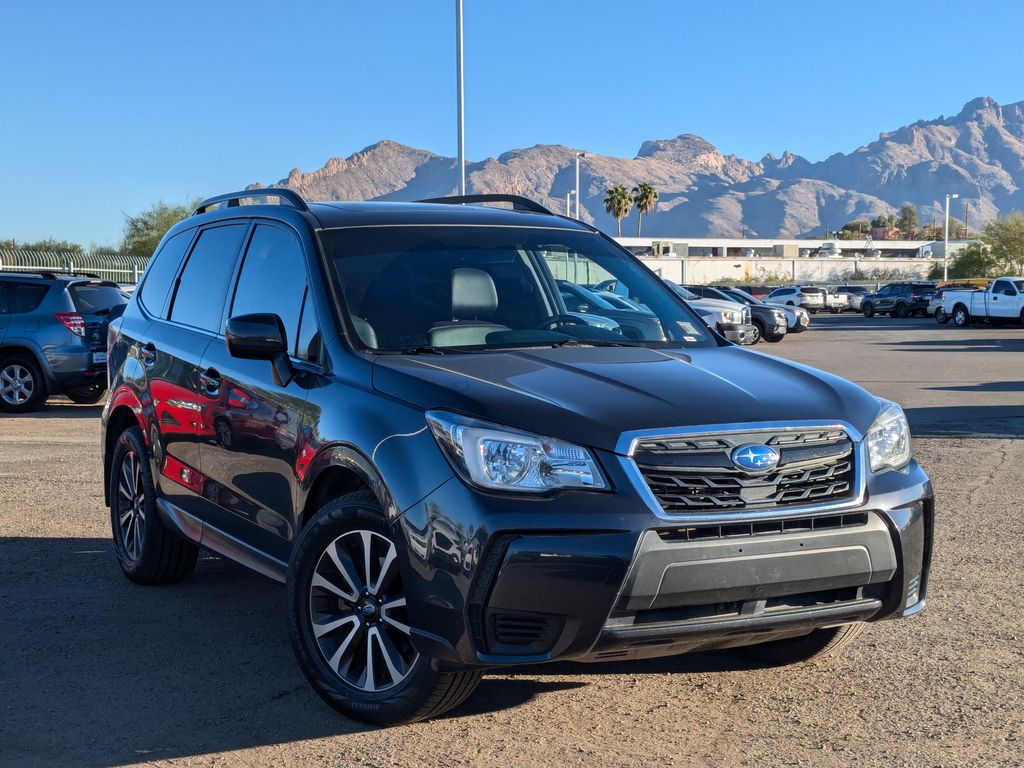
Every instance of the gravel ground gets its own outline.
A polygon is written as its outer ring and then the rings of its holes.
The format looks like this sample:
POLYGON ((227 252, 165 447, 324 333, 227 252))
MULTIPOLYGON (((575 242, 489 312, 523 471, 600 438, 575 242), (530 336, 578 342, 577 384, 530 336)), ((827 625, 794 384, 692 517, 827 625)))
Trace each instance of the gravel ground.
POLYGON ((348 721, 323 705, 307 686, 291 655, 282 618, 283 588, 219 558, 203 557, 193 577, 173 587, 144 589, 128 584, 114 562, 100 479, 98 409, 53 401, 40 415, 0 418, 0 766, 112 765, 285 766, 339 765, 558 766, 973 766, 1024 765, 1024 618, 1015 597, 1024 591, 1024 330, 1011 328, 940 329, 929 321, 818 317, 810 332, 758 348, 845 375, 906 406, 915 430, 915 452, 933 479, 938 495, 936 545, 928 609, 918 618, 872 625, 843 657, 829 663, 773 670, 746 669, 725 653, 606 665, 557 664, 486 677, 471 701, 440 720, 379 730, 348 721))

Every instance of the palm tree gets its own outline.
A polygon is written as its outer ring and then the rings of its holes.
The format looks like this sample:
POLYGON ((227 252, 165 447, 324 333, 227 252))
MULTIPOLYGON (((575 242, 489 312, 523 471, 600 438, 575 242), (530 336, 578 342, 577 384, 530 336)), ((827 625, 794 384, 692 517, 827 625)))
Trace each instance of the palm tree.
POLYGON ((616 219, 618 228, 618 236, 622 237, 621 228, 621 220, 627 216, 632 208, 633 202, 629 192, 625 186, 621 184, 617 184, 612 188, 607 190, 604 200, 605 209, 607 213, 616 219))
POLYGON ((635 205, 638 211, 637 237, 641 236, 641 227, 642 215, 646 213, 650 214, 655 208, 659 195, 656 189, 648 181, 644 181, 632 189, 632 201, 635 205))

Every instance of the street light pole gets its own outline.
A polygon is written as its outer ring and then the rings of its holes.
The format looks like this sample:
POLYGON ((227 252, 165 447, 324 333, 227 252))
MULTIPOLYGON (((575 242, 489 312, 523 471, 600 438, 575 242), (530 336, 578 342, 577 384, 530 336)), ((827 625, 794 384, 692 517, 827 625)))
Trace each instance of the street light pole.
POLYGON ((460 196, 466 194, 464 127, 464 84, 463 51, 463 0, 456 0, 456 46, 457 86, 458 160, 459 182, 458 190, 460 196))
POLYGON ((944 282, 948 280, 949 246, 949 207, 950 199, 955 199, 960 196, 957 194, 947 194, 945 196, 944 238, 944 259, 943 278, 944 282))
POLYGON ((579 211, 580 201, 580 157, 586 157, 586 152, 575 152, 575 217, 578 221, 580 217, 579 211))

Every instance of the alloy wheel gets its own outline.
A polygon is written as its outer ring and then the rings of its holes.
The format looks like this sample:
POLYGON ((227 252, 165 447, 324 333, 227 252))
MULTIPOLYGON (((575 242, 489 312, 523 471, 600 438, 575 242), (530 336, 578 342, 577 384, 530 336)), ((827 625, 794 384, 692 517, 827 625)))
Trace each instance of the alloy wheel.
POLYGON ((321 555, 313 572, 309 592, 310 619, 313 633, 321 653, 331 670, 346 683, 364 692, 379 692, 395 687, 410 675, 419 655, 411 641, 411 632, 406 613, 406 601, 397 564, 397 551, 393 542, 382 534, 367 530, 356 530, 344 534, 329 544, 321 555))
POLYGON ((118 492, 117 509, 121 540, 125 552, 131 560, 137 560, 141 554, 145 525, 145 493, 139 456, 133 451, 127 451, 122 460, 118 480, 118 492))
POLYGON ((22 405, 30 399, 34 393, 36 384, 33 376, 29 369, 18 363, 11 363, 0 371, 0 398, 10 405, 18 406, 22 405))

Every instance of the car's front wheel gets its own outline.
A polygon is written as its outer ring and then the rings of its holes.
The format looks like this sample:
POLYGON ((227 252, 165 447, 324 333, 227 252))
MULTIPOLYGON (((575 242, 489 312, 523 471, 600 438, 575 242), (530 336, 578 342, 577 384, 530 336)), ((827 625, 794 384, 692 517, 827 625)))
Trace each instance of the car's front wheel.
POLYGON ((194 569, 198 554, 198 546, 167 529, 158 516, 156 505, 156 492, 147 449, 139 427, 131 427, 118 436, 111 462, 109 493, 112 530, 117 559, 125 575, 134 582, 149 585, 172 583, 185 577, 194 569))
POLYGON ((754 345, 760 342, 764 336, 764 327, 762 321, 755 319, 752 322, 752 326, 753 330, 751 336, 750 345, 754 345))
POLYGON ((782 666, 804 662, 837 654, 864 631, 866 624, 862 622, 815 630, 805 635, 735 648, 731 652, 752 663, 765 666, 782 666))
POLYGON ((875 312, 873 305, 870 303, 864 303, 862 306, 862 313, 865 318, 872 318, 875 312))
POLYGON ((289 634, 299 665, 316 692, 330 705, 350 718, 380 725, 414 721, 436 716, 461 703, 477 687, 480 672, 440 669, 434 660, 420 652, 414 644, 399 561, 402 556, 377 500, 368 490, 345 495, 325 505, 303 530, 296 545, 288 571, 286 595, 289 634))

